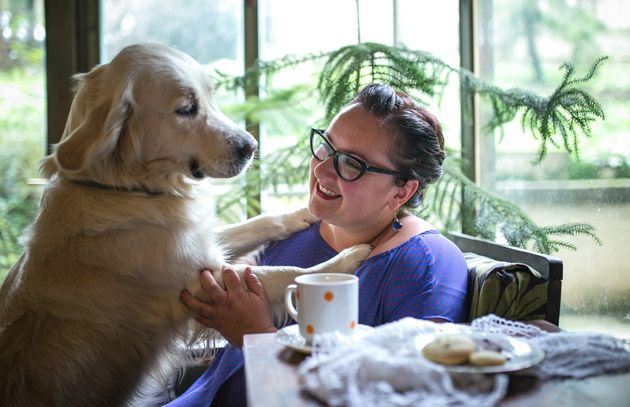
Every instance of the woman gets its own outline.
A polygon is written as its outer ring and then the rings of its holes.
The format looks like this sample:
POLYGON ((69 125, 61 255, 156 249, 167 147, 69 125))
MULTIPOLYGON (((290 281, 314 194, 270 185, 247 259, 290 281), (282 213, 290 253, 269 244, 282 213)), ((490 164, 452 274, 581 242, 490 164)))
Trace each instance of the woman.
MULTIPOLYGON (((310 193, 309 211, 321 221, 285 240, 273 243, 262 254, 260 264, 289 265, 307 267, 327 260, 343 249, 357 244, 368 243, 375 249, 355 272, 359 279, 359 323, 374 326, 409 316, 440 321, 460 322, 465 319, 465 299, 467 283, 467 268, 460 250, 427 222, 404 211, 419 205, 426 187, 441 176, 444 153, 444 142, 439 123, 428 111, 414 103, 411 99, 386 85, 374 84, 363 89, 351 103, 334 118, 326 131, 313 129, 311 135, 310 193)), ((214 301, 212 305, 200 302, 184 292, 181 300, 197 315, 200 322, 218 330, 232 344, 220 353, 206 372, 183 396, 173 402, 170 406, 246 405, 241 347, 244 334, 276 331, 260 281, 248 270, 244 277, 250 291, 243 290, 236 273, 228 270, 224 275, 226 289, 219 287, 209 272, 203 271, 200 278, 204 288, 214 301)))

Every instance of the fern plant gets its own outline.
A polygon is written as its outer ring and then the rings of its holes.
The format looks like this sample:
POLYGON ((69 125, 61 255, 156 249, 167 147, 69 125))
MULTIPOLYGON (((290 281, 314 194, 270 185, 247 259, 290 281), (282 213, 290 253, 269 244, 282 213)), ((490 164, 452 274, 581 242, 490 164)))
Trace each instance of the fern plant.
POLYGON ((410 93, 422 93, 429 96, 441 93, 453 74, 459 77, 462 89, 469 94, 476 94, 489 101, 493 109, 493 119, 486 125, 490 128, 496 128, 512 121, 522 110, 522 127, 540 140, 538 161, 545 157, 548 143, 563 147, 568 153, 578 155, 579 136, 591 137, 591 122, 605 118, 603 108, 595 98, 577 86, 591 80, 606 57, 596 60, 587 74, 581 78, 575 78, 575 67, 566 63, 560 68, 564 70, 563 80, 550 96, 544 97, 519 88, 505 90, 481 80, 469 71, 451 66, 426 52, 374 43, 365 43, 343 47, 331 53, 323 68, 318 85, 326 110, 326 118, 330 120, 343 105, 366 84, 374 82, 388 83, 397 89, 410 93))
POLYGON ((550 254, 561 248, 577 249, 572 243, 556 238, 560 236, 587 235, 599 244, 601 243, 592 226, 584 223, 571 223, 553 226, 538 226, 515 204, 491 193, 469 180, 461 171, 461 166, 456 160, 448 159, 445 163, 445 171, 440 181, 429 190, 425 199, 424 215, 446 230, 457 229, 461 224, 466 232, 485 239, 495 241, 499 232, 510 245, 523 248, 532 248, 538 252, 550 254))
MULTIPOLYGON (((274 61, 260 62, 241 77, 234 78, 217 73, 216 86, 236 90, 255 81, 265 89, 266 98, 249 100, 239 109, 244 118, 259 120, 274 110, 292 108, 313 95, 308 85, 279 90, 273 88, 273 77, 277 72, 307 63, 323 64, 317 75, 318 99, 324 107, 324 116, 320 123, 325 124, 364 86, 373 82, 386 83, 409 94, 420 102, 426 102, 425 98, 439 97, 453 76, 459 78, 462 89, 469 94, 475 94, 489 101, 493 111, 492 118, 486 125, 490 128, 496 128, 512 121, 520 114, 522 128, 539 140, 538 161, 544 160, 549 144, 563 148, 570 154, 578 156, 580 137, 591 137, 591 123, 605 118, 603 109, 597 100, 579 87, 592 78, 606 58, 597 59, 584 77, 575 77, 575 68, 568 64, 562 66, 564 73, 562 81, 551 95, 546 97, 518 88, 505 90, 481 80, 470 72, 450 65, 426 52, 374 43, 363 43, 345 46, 329 53, 313 54, 302 57, 287 57, 274 61)), ((550 253, 562 247, 575 249, 574 245, 560 238, 565 236, 588 235, 600 244, 593 227, 582 222, 552 226, 538 226, 517 206, 481 188, 463 174, 460 161, 451 159, 445 162, 445 173, 441 180, 426 193, 423 205, 418 211, 446 230, 463 228, 466 232, 495 241, 499 232, 512 246, 531 248, 543 253, 550 253)), ((294 145, 279 149, 267 156, 261 164, 262 173, 250 172, 249 177, 255 187, 273 188, 279 184, 296 185, 305 184, 308 172, 308 156, 305 136, 294 145)), ((229 203, 225 198, 219 201, 219 209, 225 211, 237 201, 233 198, 229 203)), ((240 185, 232 192, 243 191, 240 185)))

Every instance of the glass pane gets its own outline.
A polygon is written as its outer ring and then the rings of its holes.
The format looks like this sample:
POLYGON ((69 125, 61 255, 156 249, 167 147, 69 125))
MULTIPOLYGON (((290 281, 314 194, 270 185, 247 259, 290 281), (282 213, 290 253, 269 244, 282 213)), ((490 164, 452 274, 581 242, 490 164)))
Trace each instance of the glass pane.
MULTIPOLYGON (((558 67, 568 61, 576 67, 576 79, 585 76, 596 59, 602 55, 611 57, 601 67, 596 77, 582 87, 597 98, 606 112, 606 119, 594 122, 591 138, 580 137, 579 159, 562 148, 551 145, 542 163, 535 164, 541 141, 521 129, 519 118, 499 131, 481 137, 481 180, 484 185, 517 204, 539 225, 557 225, 562 223, 583 222, 594 226, 602 246, 585 236, 560 238, 577 246, 577 250, 561 249, 555 254, 565 262, 560 326, 572 329, 592 329, 630 335, 630 276, 626 262, 626 242, 630 237, 630 144, 627 139, 630 130, 628 92, 630 84, 630 21, 625 17, 630 11, 630 3, 613 0, 558 0, 496 2, 479 2, 478 40, 479 46, 479 69, 483 78, 504 88, 518 87, 532 90, 541 95, 550 95, 561 82, 564 71, 558 67)), ((482 121, 488 118, 488 108, 481 112, 482 121)))
POLYGON ((242 8, 242 0, 191 0, 184 2, 176 0, 163 0, 157 8, 155 2, 150 0, 137 0, 132 2, 124 0, 102 0, 102 30, 103 46, 102 61, 108 61, 125 46, 143 42, 154 42, 164 44, 186 52, 202 64, 221 64, 222 68, 229 68, 234 74, 242 72, 243 25, 242 8))
POLYGON ((17 238, 34 218, 40 198, 41 188, 33 183, 33 179, 38 177, 39 161, 43 158, 46 151, 45 130, 46 121, 44 51, 45 34, 43 12, 43 1, 23 1, 2 2, 0 12, 0 113, 0 172, 1 176, 0 181, 0 283, 3 279, 24 250, 17 242, 17 238))
MULTIPOLYGON (((459 40, 459 1, 403 0, 396 0, 397 10, 396 14, 398 43, 410 49, 426 51, 455 68, 460 67, 459 40)), ((455 75, 451 75, 443 94, 431 100, 428 108, 435 113, 441 123, 447 147, 457 150, 461 149, 460 106, 460 84, 455 75)))
POLYGON ((269 60, 279 58, 288 55, 302 55, 333 50, 343 45, 357 42, 355 1, 324 0, 313 2, 299 2, 291 0, 260 0, 259 5, 260 56, 262 60, 269 60))

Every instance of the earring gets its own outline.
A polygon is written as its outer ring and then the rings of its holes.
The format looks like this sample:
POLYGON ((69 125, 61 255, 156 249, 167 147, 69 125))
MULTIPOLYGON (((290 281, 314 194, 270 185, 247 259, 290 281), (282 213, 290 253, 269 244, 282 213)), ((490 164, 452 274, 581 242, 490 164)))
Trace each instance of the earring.
POLYGON ((391 226, 393 230, 399 230, 404 226, 399 220, 397 216, 397 214, 395 214, 394 219, 391 226))

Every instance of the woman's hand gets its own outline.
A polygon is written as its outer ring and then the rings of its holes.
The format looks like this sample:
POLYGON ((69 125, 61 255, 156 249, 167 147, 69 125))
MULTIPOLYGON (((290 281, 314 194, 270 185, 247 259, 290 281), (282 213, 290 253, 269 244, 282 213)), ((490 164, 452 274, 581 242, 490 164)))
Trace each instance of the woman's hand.
POLYGON ((244 273, 245 282, 249 291, 244 288, 238 274, 230 269, 224 269, 223 274, 223 279, 226 289, 222 288, 216 281, 209 270, 202 271, 200 275, 201 286, 205 292, 214 301, 210 303, 202 302, 195 298, 186 290, 182 291, 180 299, 189 309, 197 315, 196 320, 204 325, 219 331, 226 340, 235 346, 242 347, 244 334, 273 332, 277 330, 273 324, 269 303, 265 297, 262 285, 258 278, 248 266, 244 273))

